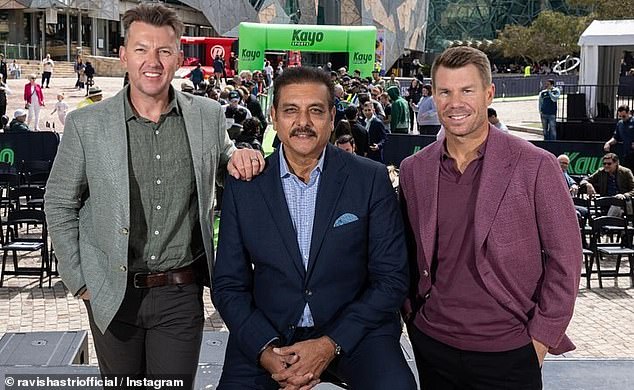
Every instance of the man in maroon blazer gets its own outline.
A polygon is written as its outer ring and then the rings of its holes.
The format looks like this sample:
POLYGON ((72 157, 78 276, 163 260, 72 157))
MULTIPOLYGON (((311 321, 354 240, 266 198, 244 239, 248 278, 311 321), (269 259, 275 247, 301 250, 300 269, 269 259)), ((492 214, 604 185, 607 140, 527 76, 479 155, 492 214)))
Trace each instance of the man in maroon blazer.
POLYGON ((403 310, 415 354, 422 389, 542 389, 541 366, 547 352, 562 353, 575 348, 564 333, 572 315, 579 282, 582 253, 580 235, 573 205, 555 156, 517 137, 503 133, 487 123, 487 109, 495 93, 488 59, 484 53, 468 47, 449 48, 435 62, 432 69, 433 93, 439 117, 447 135, 401 163, 401 191, 409 239, 412 282, 403 310))

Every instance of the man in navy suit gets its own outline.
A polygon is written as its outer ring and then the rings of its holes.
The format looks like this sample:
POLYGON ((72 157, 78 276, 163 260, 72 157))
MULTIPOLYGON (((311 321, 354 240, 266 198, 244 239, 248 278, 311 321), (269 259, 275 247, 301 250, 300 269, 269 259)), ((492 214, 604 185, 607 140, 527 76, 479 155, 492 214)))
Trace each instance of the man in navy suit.
POLYGON ((373 102, 368 101, 363 104, 362 110, 365 120, 365 127, 368 132, 368 144, 369 142, 367 157, 375 161, 383 163, 384 162, 383 151, 384 144, 387 137, 385 127, 382 121, 376 117, 373 102))
POLYGON ((214 302, 230 331, 219 389, 308 389, 329 375, 344 381, 353 389, 414 389, 416 385, 399 346, 401 330, 398 311, 408 288, 407 258, 401 218, 385 167, 375 162, 346 153, 328 144, 334 124, 334 90, 327 74, 317 69, 299 67, 286 69, 277 79, 271 115, 282 146, 269 157, 264 172, 252 181, 242 183, 229 177, 225 187, 219 243, 214 279, 214 302))

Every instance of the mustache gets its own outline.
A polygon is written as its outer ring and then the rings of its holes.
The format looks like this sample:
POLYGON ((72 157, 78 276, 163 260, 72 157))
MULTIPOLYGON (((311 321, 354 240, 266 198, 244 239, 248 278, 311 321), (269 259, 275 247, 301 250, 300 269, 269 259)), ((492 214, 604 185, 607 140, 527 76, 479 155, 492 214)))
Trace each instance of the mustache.
POLYGON ((290 132, 290 137, 296 136, 299 135, 317 136, 317 132, 312 128, 307 126, 302 126, 304 127, 297 127, 293 128, 290 132))

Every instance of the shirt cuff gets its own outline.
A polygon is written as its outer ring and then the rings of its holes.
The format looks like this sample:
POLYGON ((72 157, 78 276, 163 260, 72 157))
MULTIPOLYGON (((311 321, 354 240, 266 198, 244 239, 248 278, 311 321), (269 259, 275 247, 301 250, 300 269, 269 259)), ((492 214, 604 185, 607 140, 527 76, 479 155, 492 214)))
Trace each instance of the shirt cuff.
POLYGON ((269 341, 262 347, 258 353, 257 358, 258 362, 257 360, 258 365, 259 365, 261 354, 271 345, 276 347, 280 345, 279 344, 280 338, 276 336, 269 341))

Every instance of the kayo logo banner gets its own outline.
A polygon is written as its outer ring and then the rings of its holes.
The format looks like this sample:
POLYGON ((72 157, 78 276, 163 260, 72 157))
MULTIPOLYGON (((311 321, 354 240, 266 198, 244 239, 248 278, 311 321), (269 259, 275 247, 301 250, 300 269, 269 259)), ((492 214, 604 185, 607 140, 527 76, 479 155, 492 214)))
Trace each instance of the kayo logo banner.
POLYGON ((322 42, 324 39, 324 32, 318 32, 304 31, 300 29, 294 29, 292 33, 292 39, 291 46, 300 47, 309 47, 314 46, 316 42, 322 42))
POLYGON ((364 65, 369 63, 373 64, 374 62, 374 54, 366 53, 353 52, 352 55, 352 64, 360 65, 364 65))
POLYGON ((241 53, 240 60, 249 61, 254 61, 260 58, 261 58, 261 51, 257 50, 252 50, 242 49, 241 53))

